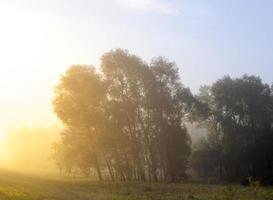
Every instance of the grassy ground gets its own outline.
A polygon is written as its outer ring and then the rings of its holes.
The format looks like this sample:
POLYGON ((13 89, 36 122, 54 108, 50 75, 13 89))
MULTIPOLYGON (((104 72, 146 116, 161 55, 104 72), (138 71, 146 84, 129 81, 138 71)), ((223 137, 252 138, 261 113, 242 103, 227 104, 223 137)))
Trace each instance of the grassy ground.
POLYGON ((185 183, 177 184, 155 183, 120 183, 102 182, 82 180, 66 180, 34 177, 6 172, 0 172, 0 200, 163 200, 167 199, 174 200, 251 200, 273 200, 273 188, 253 187, 228 186, 201 184, 193 184, 185 183))

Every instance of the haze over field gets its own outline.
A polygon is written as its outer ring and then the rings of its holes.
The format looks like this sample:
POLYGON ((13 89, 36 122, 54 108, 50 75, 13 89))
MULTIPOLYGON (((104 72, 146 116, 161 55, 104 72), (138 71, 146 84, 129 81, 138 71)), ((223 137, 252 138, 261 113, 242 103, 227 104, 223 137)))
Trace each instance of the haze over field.
MULTIPOLYGON (((162 55, 177 63, 180 70, 182 82, 196 94, 200 85, 210 84, 227 73, 233 76, 240 76, 245 73, 258 75, 267 83, 271 84, 273 71, 273 44, 272 11, 273 5, 272 1, 266 0, 262 2, 241 0, 237 1, 191 0, 114 0, 110 1, 104 0, 59 0, 0 0, 0 92, 0 166, 4 166, 8 162, 13 162, 11 156, 13 150, 10 143, 14 131, 23 127, 36 129, 38 127, 60 127, 60 123, 53 112, 52 103, 54 88, 60 77, 71 64, 93 64, 98 68, 100 61, 100 57, 104 52, 117 47, 126 49, 141 57, 148 63, 154 56, 162 55)), ((53 141, 56 136, 49 136, 48 141, 53 141)), ((56 134, 60 128, 55 128, 52 134, 56 134)), ((47 145, 46 150, 51 145, 47 145)))

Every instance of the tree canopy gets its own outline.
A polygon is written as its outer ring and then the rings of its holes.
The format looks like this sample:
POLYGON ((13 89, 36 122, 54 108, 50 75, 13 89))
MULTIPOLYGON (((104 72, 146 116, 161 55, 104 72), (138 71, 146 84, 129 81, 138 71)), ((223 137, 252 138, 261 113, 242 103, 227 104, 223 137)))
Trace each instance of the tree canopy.
POLYGON ((204 116, 201 120, 206 126, 208 131, 209 136, 206 141, 208 148, 197 149, 193 155, 198 156, 202 151, 202 155, 206 153, 210 160, 214 160, 214 165, 211 169, 217 169, 221 171, 220 175, 232 181, 238 181, 247 177, 252 176, 262 180, 272 176, 273 170, 273 117, 273 102, 272 89, 268 85, 263 83, 259 77, 245 75, 240 78, 232 78, 226 76, 216 82, 210 87, 202 87, 198 99, 208 108, 204 116), (207 151, 211 151, 210 155, 207 151))
POLYGON ((57 163, 60 167, 64 168, 67 173, 71 172, 72 168, 77 168, 81 170, 95 169, 99 178, 103 180, 103 175, 114 180, 154 180, 179 181, 186 178, 186 172, 190 150, 190 138, 187 132, 184 119, 191 106, 193 97, 189 90, 182 85, 179 78, 178 69, 175 64, 162 57, 153 59, 151 64, 147 64, 138 57, 129 53, 125 50, 117 49, 104 54, 101 59, 101 68, 96 71, 94 67, 78 65, 70 67, 62 77, 55 91, 55 97, 53 103, 55 112, 65 125, 65 129, 62 135, 63 140, 55 146, 55 155, 57 163))
POLYGON ((116 49, 102 54, 100 68, 86 65, 72 65, 61 78, 55 90, 55 97, 53 101, 54 111, 65 126, 62 135, 62 140, 54 145, 54 160, 64 174, 70 175, 75 172, 87 175, 95 173, 100 180, 105 179, 128 181, 134 180, 143 181, 166 181, 177 182, 187 178, 186 172, 189 166, 201 176, 214 176, 231 181, 239 181, 251 176, 266 182, 269 176, 273 178, 273 88, 263 82, 259 77, 246 75, 239 78, 233 78, 225 76, 209 86, 202 86, 198 95, 194 96, 181 82, 177 65, 163 57, 155 58, 149 63, 123 49, 116 49), (195 122, 206 130, 207 134, 191 151, 191 139, 187 130, 187 123, 195 122))

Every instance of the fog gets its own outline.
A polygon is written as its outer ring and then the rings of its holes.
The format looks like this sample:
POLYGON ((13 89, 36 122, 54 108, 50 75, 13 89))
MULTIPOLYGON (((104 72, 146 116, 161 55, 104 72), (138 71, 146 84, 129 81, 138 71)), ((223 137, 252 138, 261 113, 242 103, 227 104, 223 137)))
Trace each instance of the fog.
POLYGON ((7 134, 2 146, 2 158, 0 161, 0 167, 5 168, 10 170, 14 170, 22 172, 38 174, 53 174, 57 173, 56 167, 52 158, 51 159, 52 151, 52 144, 59 140, 59 132, 61 128, 56 125, 49 127, 20 127, 12 130, 7 134))

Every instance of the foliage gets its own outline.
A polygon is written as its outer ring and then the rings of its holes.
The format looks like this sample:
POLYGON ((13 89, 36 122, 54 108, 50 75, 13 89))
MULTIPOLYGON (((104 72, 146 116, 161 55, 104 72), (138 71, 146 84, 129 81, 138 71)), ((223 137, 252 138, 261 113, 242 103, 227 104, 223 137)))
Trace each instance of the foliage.
POLYGON ((186 172, 190 150, 190 139, 185 124, 185 118, 191 109, 194 99, 189 90, 182 85, 179 78, 178 69, 175 64, 161 57, 153 59, 150 65, 146 64, 138 57, 118 48, 104 54, 101 59, 101 70, 99 74, 92 66, 71 66, 62 77, 56 89, 53 103, 55 112, 62 121, 66 127, 62 135, 62 141, 54 146, 55 152, 54 157, 60 169, 65 168, 67 172, 72 172, 74 168, 83 171, 96 169, 98 178, 102 180, 103 176, 109 177, 113 180, 151 180, 155 181, 162 180, 176 182, 186 178, 186 172))
MULTIPOLYGON (((200 94, 197 98, 208 108, 205 113, 200 113, 200 118, 203 124, 207 129, 208 132, 207 143, 211 144, 206 148, 199 149, 193 154, 195 155, 201 152, 207 154, 208 162, 215 157, 219 162, 213 163, 214 168, 218 168, 225 172, 224 177, 230 181, 239 181, 248 177, 252 176, 262 181, 266 177, 272 177, 273 169, 273 126, 273 99, 272 90, 268 85, 263 83, 259 77, 245 75, 240 78, 233 79, 227 76, 217 81, 210 87, 201 87, 200 94), (210 151, 211 148, 217 151, 210 151)), ((218 175, 222 177, 222 172, 218 175)))
POLYGON ((66 128, 62 133, 62 140, 54 146, 55 152, 53 157, 62 172, 67 175, 79 173, 80 174, 89 175, 95 172, 100 180, 104 178, 119 181, 131 180, 146 181, 163 181, 178 182, 187 178, 186 172, 189 162, 189 155, 191 155, 190 166, 202 177, 215 176, 227 181, 233 182, 248 181, 247 177, 252 176, 256 180, 260 180, 262 184, 273 184, 273 88, 263 82, 259 77, 245 75, 239 78, 224 77, 215 82, 212 86, 202 86, 198 95, 194 97, 188 88, 184 87, 179 77, 178 69, 175 64, 162 57, 155 58, 148 64, 138 57, 123 49, 116 49, 104 54, 101 59, 101 66, 97 71, 93 66, 77 65, 70 67, 62 77, 55 91, 55 97, 53 103, 55 112, 66 128), (207 134, 193 150, 191 154, 191 140, 188 134, 186 126, 190 122, 197 122, 207 130, 207 134))

